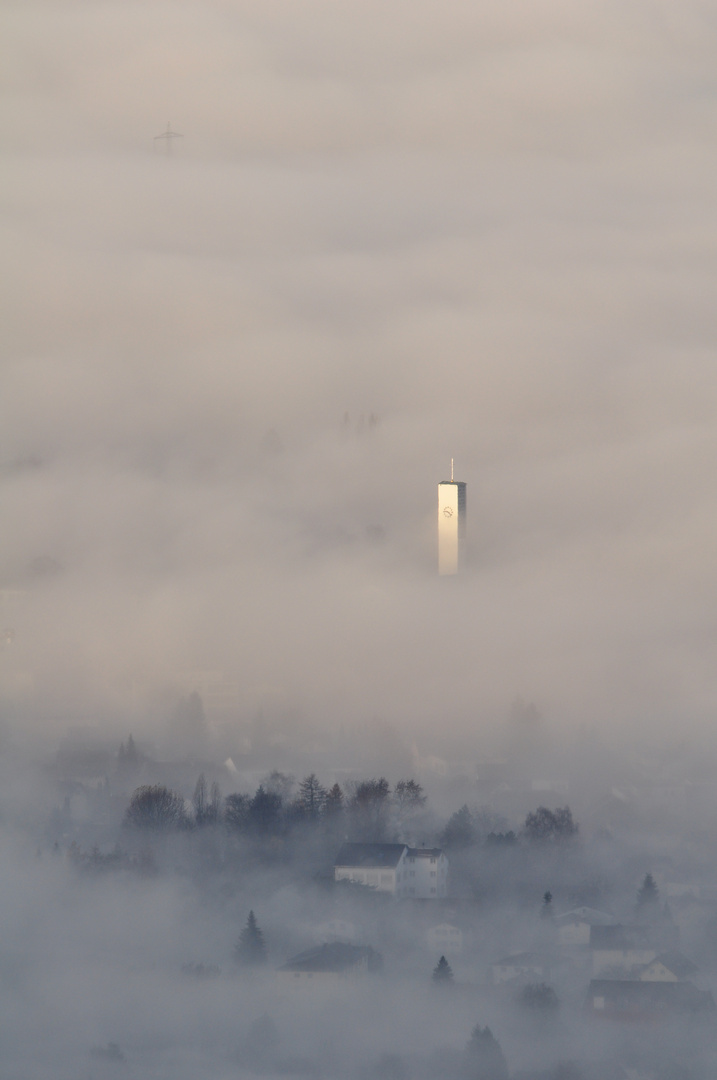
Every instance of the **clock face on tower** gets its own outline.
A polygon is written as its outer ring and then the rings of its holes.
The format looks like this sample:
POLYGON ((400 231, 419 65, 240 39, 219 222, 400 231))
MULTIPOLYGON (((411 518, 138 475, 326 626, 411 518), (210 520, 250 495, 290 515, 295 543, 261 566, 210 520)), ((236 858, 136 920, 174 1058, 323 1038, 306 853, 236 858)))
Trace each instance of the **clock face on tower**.
POLYGON ((453 510, 450 506, 446 506, 443 510, 443 514, 446 518, 450 518, 453 514, 453 510))

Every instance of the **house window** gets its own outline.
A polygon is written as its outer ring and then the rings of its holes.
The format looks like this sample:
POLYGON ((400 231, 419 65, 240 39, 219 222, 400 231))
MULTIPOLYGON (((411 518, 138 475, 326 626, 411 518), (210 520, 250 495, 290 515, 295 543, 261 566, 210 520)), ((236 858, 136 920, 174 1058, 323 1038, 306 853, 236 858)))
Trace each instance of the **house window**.
POLYGON ((430 861, 431 864, 435 864, 436 862, 436 858, 431 856, 430 861))
POLYGON ((436 892, 436 888, 434 887, 433 886, 430 890, 431 894, 435 894, 436 892))
POLYGON ((433 878, 437 877, 436 876, 436 871, 430 871, 430 876, 433 878))

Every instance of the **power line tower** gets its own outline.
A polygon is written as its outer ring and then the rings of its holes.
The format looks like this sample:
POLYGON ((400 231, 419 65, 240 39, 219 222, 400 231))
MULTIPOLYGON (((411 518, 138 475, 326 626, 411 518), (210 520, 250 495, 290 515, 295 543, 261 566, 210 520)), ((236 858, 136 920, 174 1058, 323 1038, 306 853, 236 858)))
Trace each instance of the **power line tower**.
POLYGON ((168 120, 166 131, 154 137, 154 149, 157 150, 157 147, 164 148, 165 155, 170 156, 172 155, 173 140, 183 138, 183 134, 172 131, 170 122, 168 120))

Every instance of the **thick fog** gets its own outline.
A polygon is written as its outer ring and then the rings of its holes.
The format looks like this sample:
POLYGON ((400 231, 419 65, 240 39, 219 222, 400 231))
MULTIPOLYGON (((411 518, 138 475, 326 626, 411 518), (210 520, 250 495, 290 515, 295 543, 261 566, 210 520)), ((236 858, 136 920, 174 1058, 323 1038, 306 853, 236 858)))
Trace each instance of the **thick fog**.
POLYGON ((583 722, 664 730, 676 721, 706 730, 714 708, 712 548, 715 380, 713 370, 715 19, 704 3, 494 4, 271 3, 5 4, 3 381, 1 443, 6 528, 2 553, 3 620, 15 637, 3 660, 7 696, 33 700, 33 724, 147 708, 157 695, 217 685, 217 725, 256 714, 301 717, 321 731, 375 717, 429 740, 436 726, 464 735, 502 715, 520 694, 564 728, 583 722), (448 474, 451 456, 468 488, 470 564, 460 583, 435 580, 435 484, 448 474), (180 138, 161 142, 168 118, 180 138))
POLYGON ((0 553, 0 1072, 9 1077, 302 1075, 400 1080, 440 1075, 549 1080, 709 1080, 717 1056, 701 1019, 671 1016, 655 1042, 587 1015, 589 973, 556 939, 553 920, 582 904, 632 926, 640 882, 654 873, 664 924, 649 933, 701 966, 694 985, 708 996, 717 972, 717 866, 714 849, 715 581, 715 363, 717 15, 705 0, 465 1, 212 0, 160 3, 9 0, 0 11, 3 262, 0 475, 4 527, 0 553), (440 911, 332 884, 337 851, 345 839, 445 847, 452 869, 440 911), (383 971, 324 1000, 281 993, 276 969, 313 944, 339 937, 381 954, 383 971), (467 563, 455 578, 437 576, 436 485, 451 472, 468 485, 467 563), (550 953, 559 1015, 497 989, 492 964, 525 951, 550 953), (160 784, 186 803, 182 827, 139 832, 126 817, 136 789, 160 784), (311 773, 346 801, 336 826, 304 818, 297 784, 311 773), (438 957, 425 935, 441 921, 464 934, 448 994, 431 982, 438 957), (543 846, 526 832, 526 814, 569 805, 580 830, 543 846), (265 934, 269 961, 250 976, 232 956, 251 909, 265 934), (355 785, 386 777, 387 820, 359 825, 355 785), (220 787, 210 829, 190 804, 199 773, 220 787), (415 777, 428 800, 410 821, 401 816, 396 784, 415 777), (476 1023, 498 1037, 505 1062, 477 1065, 481 1035, 466 1049, 476 1023), (266 791, 280 799, 270 829, 259 812, 266 791))

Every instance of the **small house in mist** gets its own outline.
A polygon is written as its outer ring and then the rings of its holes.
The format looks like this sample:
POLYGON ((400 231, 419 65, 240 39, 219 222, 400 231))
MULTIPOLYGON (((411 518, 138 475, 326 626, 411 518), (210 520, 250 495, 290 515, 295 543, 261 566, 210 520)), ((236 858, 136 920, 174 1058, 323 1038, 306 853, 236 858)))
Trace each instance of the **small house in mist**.
POLYGON ((676 951, 659 954, 638 973, 639 981, 655 981, 676 982, 685 981, 696 976, 699 971, 697 966, 680 952, 676 951))
POLYGON ((442 923, 431 927, 427 930, 425 936, 427 945, 430 951, 439 955, 460 955, 463 950, 463 934, 460 928, 448 923, 442 923))
POLYGON ((612 926, 616 924, 616 920, 609 914, 586 906, 582 906, 559 915, 554 920, 559 944, 563 946, 589 946, 592 926, 612 926))
POLYGON ((715 1013, 715 1003, 711 992, 700 990, 690 982, 651 981, 608 979, 595 979, 590 982, 587 1000, 587 1011, 596 1017, 628 1023, 657 1023, 672 1016, 698 1015, 711 1016, 715 1013))
POLYGON ((448 860, 444 852, 437 848, 411 848, 402 844, 372 843, 345 843, 340 849, 335 862, 335 881, 346 881, 367 886, 400 898, 431 899, 440 899, 447 897, 448 875, 448 860))
POLYGON ((294 957, 277 971, 280 986, 296 988, 317 987, 330 987, 345 980, 354 981, 365 977, 368 973, 380 970, 382 965, 381 956, 369 946, 361 946, 340 942, 330 942, 307 950, 294 957))
POLYGON ((552 967, 550 960, 544 955, 532 952, 524 952, 507 956, 490 965, 490 977, 494 986, 510 983, 526 983, 543 982, 550 979, 552 967))
POLYGON ((613 926, 592 926, 590 936, 590 945, 592 956, 592 972, 595 977, 604 977, 611 975, 624 977, 652 962, 657 957, 657 951, 651 941, 648 929, 642 926, 611 925, 613 926))

